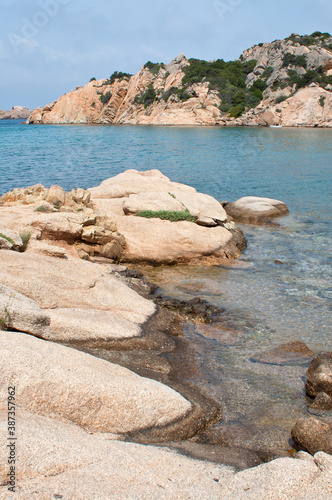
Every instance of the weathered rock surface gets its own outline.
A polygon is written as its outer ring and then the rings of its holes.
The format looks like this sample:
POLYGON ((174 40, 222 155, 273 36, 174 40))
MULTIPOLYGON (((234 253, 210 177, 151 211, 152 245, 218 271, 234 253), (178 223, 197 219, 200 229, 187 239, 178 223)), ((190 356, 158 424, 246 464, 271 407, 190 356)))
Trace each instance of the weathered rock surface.
MULTIPOLYGON (((192 63, 182 54, 166 65, 160 64, 152 68, 147 65, 143 66, 136 75, 118 78, 113 81, 107 80, 91 81, 86 85, 62 96, 56 101, 42 108, 36 108, 28 119, 28 123, 105 123, 153 125, 184 125, 261 126, 280 125, 285 126, 332 127, 332 86, 327 84, 315 85, 315 80, 309 77, 308 84, 313 83, 305 88, 299 88, 290 77, 292 73, 301 78, 308 71, 316 72, 318 81, 321 75, 330 76, 332 65, 331 37, 323 34, 314 37, 311 43, 302 43, 299 36, 292 36, 287 39, 256 45, 244 51, 240 58, 241 62, 255 61, 254 69, 246 76, 247 93, 257 80, 267 86, 263 93, 263 100, 255 107, 246 111, 243 115, 236 118, 222 111, 223 107, 222 94, 203 77, 201 81, 183 82, 186 67, 192 63), (145 103, 140 99, 149 88, 155 95, 151 102, 145 103), (186 96, 183 100, 179 95, 184 89, 186 96), (300 57, 300 63, 296 64, 296 59, 300 57)), ((219 74, 213 75, 218 78, 219 74)))
MULTIPOLYGON (((46 417, 34 415, 22 409, 20 413, 20 466, 17 470, 18 487, 15 497, 43 500, 59 496, 70 499, 84 498, 88 499, 133 498, 172 498, 203 498, 208 494, 209 498, 219 498, 220 484, 233 475, 231 468, 205 461, 199 461, 181 455, 169 449, 111 440, 112 436, 99 434, 91 435, 75 425, 46 417)), ((7 481, 7 461, 6 448, 2 447, 0 453, 0 475, 2 484, 7 481)), ((7 437, 7 430, 5 426, 5 419, 1 419, 0 428, 1 439, 7 437)), ((7 486, 1 486, 0 491, 0 498, 4 498, 8 495, 7 486)))
MULTIPOLYGON (((128 499, 137 498, 144 499, 159 498, 172 499, 176 498, 195 499, 207 498, 232 500, 241 499, 287 500, 293 498, 298 500, 329 499, 332 486, 332 470, 331 457, 321 452, 312 457, 304 453, 299 453, 299 459, 284 458, 237 473, 232 468, 206 461, 195 460, 177 453, 170 449, 118 441, 112 435, 90 434, 75 425, 46 417, 32 414, 21 408, 20 415, 20 466, 17 470, 17 485, 15 495, 10 495, 7 484, 0 487, 0 498, 9 498, 45 500, 61 497, 75 500, 80 498, 99 499, 128 499)), ((7 481, 7 459, 6 450, 3 446, 0 451, 0 475, 2 485, 7 481)), ((7 436, 5 418, 1 418, 0 435, 4 440, 7 436)))
POLYGON ((163 426, 184 416, 191 408, 191 404, 174 390, 155 381, 143 378, 124 368, 76 350, 57 344, 38 339, 28 335, 12 332, 1 332, 0 374, 2 399, 6 399, 8 382, 19 389, 19 406, 35 414, 59 418, 66 422, 72 422, 92 432, 105 432, 117 434, 154 426, 163 426))
POLYGON ((332 396, 329 395, 324 392, 320 392, 315 398, 314 402, 313 403, 310 407, 313 409, 332 410, 332 396))
POLYGON ((324 89, 313 83, 310 86, 299 90, 282 102, 275 104, 271 102, 271 98, 261 101, 259 107, 253 109, 234 121, 233 125, 256 126, 265 126, 278 125, 284 127, 332 127, 332 92, 324 89))
POLYGON ((332 352, 326 352, 328 353, 319 354, 314 357, 307 371, 306 391, 309 396, 315 397, 322 392, 332 396, 332 352))
POLYGON ((0 329, 15 329, 38 336, 49 335, 50 316, 47 312, 42 310, 35 301, 28 298, 14 290, 0 283, 0 329))
POLYGON ((23 106, 13 106, 11 110, 6 111, 0 110, 0 120, 15 119, 22 119, 26 120, 31 114, 31 111, 27 108, 23 106))
POLYGON ((0 226, 0 248, 18 250, 22 249, 23 245, 22 238, 16 233, 7 228, 0 226))
POLYGON ((227 214, 233 218, 236 222, 256 224, 265 223, 271 218, 279 217, 285 215, 289 212, 288 207, 281 201, 268 198, 264 198, 249 196, 238 199, 234 202, 226 204, 224 207, 227 214))
POLYGON ((101 257, 107 259, 111 262, 120 260, 125 246, 125 239, 118 231, 113 221, 106 217, 93 213, 90 202, 90 193, 81 189, 74 190, 70 193, 66 193, 57 186, 42 192, 43 198, 40 198, 40 184, 27 189, 15 190, 2 196, 0 206, 1 223, 6 226, 2 231, 7 234, 11 230, 13 235, 17 237, 17 245, 13 245, 3 238, 0 238, 0 248, 19 250, 22 248, 22 241, 13 231, 30 232, 32 237, 26 251, 49 255, 62 258, 67 254, 89 260, 101 257), (49 196, 51 191, 52 204, 44 200, 45 195, 49 196))
POLYGON ((171 181, 158 170, 140 172, 132 169, 102 182, 100 186, 90 189, 92 201, 96 210, 100 210, 117 223, 118 230, 124 237, 126 245, 123 251, 123 261, 134 262, 168 263, 186 262, 211 258, 220 259, 232 257, 238 257, 240 253, 237 247, 237 240, 233 234, 227 227, 227 215, 222 206, 211 196, 199 193, 192 187, 171 181), (156 218, 150 219, 129 214, 137 213, 144 210, 154 210, 189 211, 191 215, 198 218, 198 224, 186 221, 172 222, 156 218))
POLYGON ((37 184, 26 188, 16 188, 12 191, 6 193, 0 197, 0 206, 27 205, 35 205, 38 211, 43 212, 55 211, 61 208, 67 211, 80 211, 87 208, 91 208, 90 197, 90 193, 82 188, 72 189, 70 193, 64 191, 64 189, 56 185, 46 188, 41 184, 37 184))
POLYGON ((291 434, 294 441, 299 448, 308 452, 313 455, 319 451, 322 451, 329 454, 332 454, 332 424, 324 422, 314 418, 302 418, 297 421, 292 429, 291 434))
MULTIPOLYGON (((111 274, 107 266, 97 266, 91 263, 70 257, 66 259, 56 259, 43 255, 31 253, 19 253, 0 250, 1 265, 0 270, 0 283, 7 286, 33 300, 44 310, 42 314, 51 318, 50 328, 41 328, 38 332, 38 336, 52 340, 71 341, 84 341, 117 339, 135 337, 141 334, 141 325, 147 321, 156 311, 156 306, 151 302, 143 298, 111 274)), ((9 304, 9 313, 14 312, 9 304)), ((34 329, 29 332, 34 334, 34 329)))

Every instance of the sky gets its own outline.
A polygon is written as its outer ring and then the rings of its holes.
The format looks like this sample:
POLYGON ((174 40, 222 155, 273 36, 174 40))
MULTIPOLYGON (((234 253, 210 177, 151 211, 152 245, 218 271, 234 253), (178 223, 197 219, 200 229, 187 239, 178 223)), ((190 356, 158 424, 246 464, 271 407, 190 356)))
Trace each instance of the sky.
POLYGON ((256 43, 267 42, 286 37, 292 33, 309 34, 315 31, 332 32, 332 0, 147 0, 0 0, 0 109, 8 110, 15 105, 23 105, 32 109, 45 105, 79 85, 83 85, 93 78, 108 78, 115 70, 136 73, 147 61, 168 63, 180 53, 184 53, 188 58, 233 60, 238 58, 243 51, 256 43))

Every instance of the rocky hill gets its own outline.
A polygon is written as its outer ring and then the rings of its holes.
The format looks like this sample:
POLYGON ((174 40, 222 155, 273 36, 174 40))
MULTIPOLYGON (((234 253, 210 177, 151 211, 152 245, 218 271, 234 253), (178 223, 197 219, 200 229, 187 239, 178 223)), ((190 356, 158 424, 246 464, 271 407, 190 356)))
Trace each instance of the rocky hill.
POLYGON ((22 106, 13 106, 11 110, 7 111, 0 110, 0 120, 13 119, 26 119, 31 115, 31 111, 27 108, 22 106))
POLYGON ((99 123, 157 125, 240 125, 259 126, 276 125, 289 126, 332 127, 332 36, 327 33, 316 32, 309 36, 294 34, 287 38, 269 43, 260 43, 244 51, 238 60, 227 62, 221 59, 210 61, 188 59, 182 53, 169 64, 147 62, 136 75, 116 72, 109 78, 97 81, 93 78, 88 84, 62 96, 56 102, 34 110, 27 123, 99 123))

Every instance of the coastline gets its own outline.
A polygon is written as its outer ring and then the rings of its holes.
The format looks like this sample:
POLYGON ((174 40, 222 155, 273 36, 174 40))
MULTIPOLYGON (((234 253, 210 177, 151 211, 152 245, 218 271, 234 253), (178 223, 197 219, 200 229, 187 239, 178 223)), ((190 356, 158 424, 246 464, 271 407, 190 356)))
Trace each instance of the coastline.
MULTIPOLYGON (((91 244, 90 250, 111 240, 121 241, 120 229, 130 242, 130 231, 122 219, 134 226, 138 220, 131 214, 123 215, 124 207, 129 210, 129 201, 140 199, 139 193, 129 194, 135 186, 139 186, 145 203, 152 200, 144 192, 146 184, 151 190, 151 184, 173 195, 165 198, 172 204, 189 190, 191 203, 196 195, 202 204, 201 210, 207 210, 203 202, 212 202, 208 196, 199 194, 189 186, 174 184, 159 171, 141 172, 130 170, 88 191, 78 190, 66 193, 57 186, 47 189, 40 185, 6 194, 0 209, 4 225, 16 229, 24 223, 35 231, 26 252, 18 253, 12 250, 1 250, 1 283, 17 291, 12 293, 25 295, 42 306, 43 318, 49 322, 49 327, 18 334, 22 342, 56 351, 59 346, 65 355, 89 357, 80 359, 81 366, 102 362, 104 367, 123 367, 139 375, 140 384, 158 383, 159 390, 153 397, 143 405, 138 391, 138 403, 133 404, 132 397, 123 407, 127 427, 138 406, 142 420, 131 429, 120 432, 122 424, 118 424, 111 440, 127 445, 147 446, 154 445, 150 451, 155 456, 162 448, 167 453, 183 453, 181 460, 191 460, 185 456, 194 457, 196 466, 216 464, 220 467, 231 467, 235 478, 241 469, 252 475, 259 474, 259 484, 264 483, 264 471, 256 472, 257 467, 278 467, 282 462, 287 469, 299 467, 299 461, 287 457, 290 447, 280 453, 275 435, 272 440, 269 421, 265 432, 259 435, 259 425, 241 426, 238 403, 253 417, 251 405, 258 395, 243 385, 243 372, 239 371, 239 379, 229 377, 228 357, 219 365, 203 366, 198 347, 190 340, 196 338, 205 352, 211 355, 205 359, 208 365, 221 344, 220 354, 233 351, 232 344, 257 326, 244 317, 244 324, 231 312, 200 299, 199 287, 193 300, 176 299, 157 293, 155 302, 150 302, 156 287, 150 284, 135 269, 128 270, 106 258, 88 261, 78 259, 77 253, 84 237, 91 244), (205 376, 211 368, 217 370, 227 390, 220 401, 212 384, 210 393, 203 385, 211 381, 205 376), (164 408, 153 399, 166 388, 171 391, 165 401, 181 401, 181 411, 174 403, 170 412, 166 403, 168 421, 165 422, 164 408), (92 212, 90 194, 96 211, 103 199, 118 226, 104 216, 92 212), (124 314, 113 331, 105 332, 105 314, 108 322, 119 314, 124 314), (162 424, 145 424, 151 410, 160 412, 162 424), (46 214, 36 209, 45 205, 46 214), (33 340, 30 333, 45 340, 33 340), (232 407, 229 403, 230 398, 236 402, 232 407)), ((312 354, 300 352, 300 362, 295 371, 286 364, 284 370, 300 379, 312 354)), ((86 411, 74 411, 69 414, 71 424, 82 428, 86 411)), ((161 223, 164 230, 167 225, 176 233, 174 224, 184 224, 194 232, 202 230, 193 222, 161 223)), ((87 412, 98 424, 99 434, 112 429, 94 417, 95 407, 87 412)), ((27 422, 40 414, 38 393, 31 398, 37 409, 27 416, 27 422)), ((58 402, 60 410, 55 419, 68 424, 68 415, 58 402)), ((215 262, 222 270, 225 253, 218 251, 215 262)), ((99 440, 94 428, 85 422, 83 428, 90 431, 92 440, 99 440)), ((213 206, 222 218, 224 205, 213 201, 213 206)), ((157 219, 147 223, 155 238, 157 219)), ((309 469, 308 456, 300 474, 309 469)), ((218 225, 203 230, 209 232, 218 231, 218 225)), ((135 232, 136 252, 140 251, 137 244, 140 236, 135 232)), ((89 399, 77 408, 89 408, 89 399)), ((159 205, 163 198, 160 191, 156 196, 159 205)), ((266 384, 273 373, 265 374, 266 384)), ((4 334, 10 342, 10 329, 4 334)), ((277 200, 269 200, 279 206, 283 204, 277 200)), ((64 376, 63 382, 66 388, 69 382, 64 376)), ((198 247, 204 255, 200 238, 198 247)), ((5 310, 12 310, 5 300, 5 310)), ((48 420, 48 413, 43 409, 43 415, 48 420)), ((311 472, 316 477, 317 465, 311 472)), ((113 400, 119 397, 116 388, 113 400)), ((155 248, 161 246, 153 239, 155 248)), ((139 258, 144 261, 144 251, 139 258)), ((286 442, 290 435, 284 433, 286 442)))

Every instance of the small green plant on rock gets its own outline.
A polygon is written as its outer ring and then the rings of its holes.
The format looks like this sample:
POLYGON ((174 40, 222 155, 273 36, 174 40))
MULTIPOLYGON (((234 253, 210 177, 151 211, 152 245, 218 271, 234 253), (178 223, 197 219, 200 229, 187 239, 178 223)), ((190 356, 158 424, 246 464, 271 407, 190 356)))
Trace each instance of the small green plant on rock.
POLYGON ((287 98, 287 96, 283 95, 278 96, 275 100, 275 103, 278 104, 286 100, 287 98))
POLYGON ((6 331, 8 328, 10 321, 10 315, 7 307, 4 307, 4 312, 0 317, 0 330, 2 330, 6 331))
POLYGON ((28 230, 27 230, 20 232, 19 235, 21 239, 23 244, 20 250, 22 252, 24 252, 26 249, 28 245, 30 239, 32 235, 32 231, 28 230))
POLYGON ((325 104, 325 102, 326 97, 325 96, 321 96, 319 99, 319 103, 323 108, 325 104))
POLYGON ((7 236, 2 233, 0 233, 0 238, 2 238, 8 241, 10 244, 15 245, 15 243, 13 239, 7 236))
POLYGON ((142 211, 136 214, 137 216, 147 218, 158 218, 164 220, 168 220, 172 222, 183 221, 195 222, 196 218, 191 215, 188 209, 184 211, 163 211, 165 210, 156 211, 148 210, 142 211))
POLYGON ((10 325, 10 313, 9 308, 10 310, 10 305, 14 297, 14 294, 11 294, 9 298, 8 302, 6 306, 4 306, 3 311, 4 312, 0 313, 0 330, 2 330, 7 331, 10 325))

